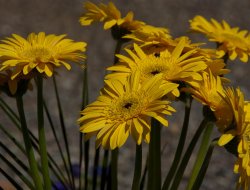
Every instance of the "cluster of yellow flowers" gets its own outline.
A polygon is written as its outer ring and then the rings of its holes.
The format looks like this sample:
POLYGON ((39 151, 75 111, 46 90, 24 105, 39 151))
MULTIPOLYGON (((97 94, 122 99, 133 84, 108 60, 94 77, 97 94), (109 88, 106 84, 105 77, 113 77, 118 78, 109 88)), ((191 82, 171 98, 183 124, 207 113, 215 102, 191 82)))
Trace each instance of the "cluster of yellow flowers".
POLYGON ((96 101, 89 105, 81 112, 82 116, 78 121, 81 126, 80 130, 89 138, 96 135, 96 146, 114 149, 122 146, 130 134, 138 145, 144 140, 147 144, 150 140, 149 134, 151 129, 150 120, 154 118, 167 127, 169 123, 165 117, 175 111, 169 104, 173 100, 178 101, 181 93, 191 94, 196 99, 212 111, 216 119, 216 124, 222 135, 219 139, 218 144, 227 148, 227 144, 233 144, 236 150, 237 161, 235 165, 235 172, 240 174, 239 185, 248 190, 250 182, 250 116, 250 102, 244 100, 244 96, 239 88, 235 89, 229 86, 230 81, 224 76, 230 72, 226 67, 226 59, 234 60, 238 57, 242 62, 247 62, 250 51, 249 31, 239 31, 239 28, 232 28, 223 20, 221 24, 212 18, 210 22, 201 16, 197 16, 190 21, 192 31, 206 34, 210 41, 218 43, 218 49, 205 49, 201 47, 202 43, 192 43, 188 37, 184 36, 173 39, 167 28, 155 27, 133 19, 131 11, 123 19, 120 12, 113 3, 96 5, 87 1, 85 5, 86 12, 80 19, 81 25, 89 25, 94 21, 104 22, 104 29, 115 28, 126 31, 120 40, 128 39, 130 43, 124 49, 127 55, 117 54, 119 61, 106 69, 111 72, 105 76, 105 85, 96 101))
MULTIPOLYGON (((82 116, 78 120, 81 132, 85 134, 86 140, 96 135, 96 147, 102 146, 108 149, 120 148, 131 134, 138 146, 144 141, 150 143, 151 117, 157 120, 164 126, 168 126, 168 121, 165 116, 170 115, 177 110, 170 106, 171 101, 179 101, 181 94, 191 95, 205 106, 209 107, 214 114, 219 131, 222 134, 218 141, 219 146, 226 146, 231 143, 236 149, 235 154, 237 158, 234 171, 240 174, 239 185, 248 190, 250 184, 250 102, 244 100, 243 92, 239 88, 235 89, 228 85, 230 81, 224 76, 230 72, 226 68, 225 57, 234 60, 238 57, 242 62, 247 62, 250 54, 250 35, 248 31, 232 28, 223 20, 221 24, 212 18, 210 22, 201 16, 197 16, 190 21, 192 31, 205 34, 212 41, 218 43, 218 49, 206 49, 201 47, 202 43, 193 43, 186 35, 174 39, 167 28, 155 27, 133 19, 133 13, 129 12, 124 18, 113 3, 96 5, 87 1, 83 7, 87 10, 80 19, 80 23, 85 26, 95 22, 104 22, 104 29, 111 29, 116 41, 129 42, 124 49, 126 54, 117 54, 118 62, 107 68, 110 73, 105 76, 104 85, 97 100, 90 104, 81 112, 82 116)), ((14 34, 0 43, 0 89, 10 94, 15 95, 23 81, 28 81, 38 74, 44 77, 50 77, 54 74, 57 67, 64 66, 69 70, 71 67, 69 61, 79 63, 86 58, 83 53, 86 49, 86 43, 66 39, 64 34, 57 36, 52 34, 46 36, 44 32, 36 34, 32 33, 25 39, 18 35, 14 34)))

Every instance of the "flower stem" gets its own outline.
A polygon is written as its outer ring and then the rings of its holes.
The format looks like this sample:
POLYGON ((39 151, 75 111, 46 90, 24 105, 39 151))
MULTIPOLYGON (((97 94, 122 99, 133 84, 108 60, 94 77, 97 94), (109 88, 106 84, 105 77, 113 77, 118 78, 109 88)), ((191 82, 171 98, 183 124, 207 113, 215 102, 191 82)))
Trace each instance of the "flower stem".
MULTIPOLYGON (((85 185, 85 189, 89 188, 88 187, 88 162, 90 161, 85 159, 89 159, 89 141, 84 141, 83 134, 84 133, 79 133, 79 145, 80 149, 79 158, 79 167, 80 171, 79 178, 79 189, 83 188, 82 187, 82 167, 83 153, 83 149, 84 147, 84 151, 85 169, 84 179, 85 185)), ((84 70, 83 75, 83 82, 82 97, 82 101, 81 110, 82 110, 87 106, 88 102, 88 83, 87 66, 84 70)))
POLYGON ((106 182, 108 178, 107 175, 108 160, 109 154, 109 150, 104 150, 104 154, 102 164, 102 169, 101 184, 101 188, 99 189, 104 190, 105 188, 106 182))
POLYGON ((99 157, 100 153, 100 149, 99 147, 96 149, 94 161, 94 165, 93 170, 94 168, 93 175, 93 184, 92 189, 95 190, 96 190, 97 182, 97 175, 99 164, 99 157))
POLYGON ((116 57, 116 54, 119 54, 121 50, 123 43, 123 41, 121 40, 117 40, 117 41, 114 54, 114 66, 118 61, 118 57, 116 57))
POLYGON ((190 116, 191 106, 192 101, 191 97, 187 97, 186 99, 185 110, 185 114, 182 129, 181 133, 175 154, 173 161, 173 162, 166 177, 163 185, 162 190, 166 190, 168 189, 171 182, 175 173, 181 158, 183 150, 185 143, 187 133, 188 129, 189 120, 190 116))
POLYGON ((38 128, 39 146, 40 153, 41 159, 42 172, 44 181, 44 188, 47 190, 48 190, 52 189, 49 171, 48 160, 47 150, 46 145, 46 140, 44 124, 43 104, 43 81, 42 76, 38 75, 37 78, 37 106, 38 128))
POLYGON ((172 185, 170 189, 173 190, 177 190, 183 175, 189 160, 197 142, 198 142, 199 138, 202 133, 204 129, 207 125, 209 121, 205 117, 201 123, 193 137, 186 151, 178 168, 176 172, 175 177, 173 181, 172 185))
POLYGON ((217 140, 213 140, 210 145, 207 152, 204 160, 201 167, 196 179, 193 185, 192 190, 199 190, 202 183, 207 170, 209 164, 212 156, 213 150, 215 146, 216 144, 217 146, 217 140))
POLYGON ((148 169, 148 177, 147 190, 152 190, 152 189, 156 190, 160 190, 161 188, 161 125, 156 119, 152 118, 151 123, 150 141, 149 146, 149 150, 148 169))
POLYGON ((43 190, 43 187, 41 179, 39 173, 36 160, 35 159, 34 152, 31 143, 28 130, 23 107, 23 101, 22 96, 17 96, 16 99, 18 111, 19 113, 22 130, 23 139, 25 144, 26 154, 27 155, 30 167, 30 173, 35 185, 36 189, 39 190, 43 190))
POLYGON ((194 183, 202 166, 207 152, 209 147, 210 142, 210 138, 213 130, 213 123, 209 123, 206 128, 204 132, 204 134, 201 143, 198 153, 197 158, 192 171, 191 175, 189 179, 188 185, 186 189, 189 190, 191 190, 194 183))
POLYGON ((136 145, 136 153, 135 160, 134 175, 133 179, 132 190, 139 190, 140 188, 140 180, 141 176, 142 162, 142 145, 136 145))
POLYGON ((70 179, 71 184, 73 184, 72 188, 75 189, 75 184, 73 176, 73 168, 72 166, 70 153, 69 149, 69 145, 67 135, 64 119, 63 113, 62 109, 59 95, 57 87, 56 79, 54 75, 53 76, 53 82, 56 95, 56 98, 58 107, 60 122, 63 135, 63 137, 66 149, 67 159, 68 157, 68 162, 70 169, 71 179, 70 177, 71 181, 70 179))
POLYGON ((117 190, 118 188, 118 181, 117 176, 118 178, 117 174, 118 175, 117 169, 118 161, 118 154, 119 152, 117 147, 116 149, 112 150, 111 153, 111 189, 113 190, 117 190))

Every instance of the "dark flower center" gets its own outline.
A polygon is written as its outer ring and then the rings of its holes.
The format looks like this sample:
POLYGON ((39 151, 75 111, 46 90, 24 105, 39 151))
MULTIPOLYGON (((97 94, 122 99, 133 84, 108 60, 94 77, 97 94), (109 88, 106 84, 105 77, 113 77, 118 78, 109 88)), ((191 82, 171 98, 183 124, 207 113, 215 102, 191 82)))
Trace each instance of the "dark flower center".
POLYGON ((160 73, 160 71, 156 70, 151 72, 152 75, 156 75, 160 73))
POLYGON ((160 57, 160 53, 155 53, 154 56, 156 57, 160 57))
POLYGON ((132 103, 127 103, 123 106, 127 109, 129 109, 132 105, 132 103))

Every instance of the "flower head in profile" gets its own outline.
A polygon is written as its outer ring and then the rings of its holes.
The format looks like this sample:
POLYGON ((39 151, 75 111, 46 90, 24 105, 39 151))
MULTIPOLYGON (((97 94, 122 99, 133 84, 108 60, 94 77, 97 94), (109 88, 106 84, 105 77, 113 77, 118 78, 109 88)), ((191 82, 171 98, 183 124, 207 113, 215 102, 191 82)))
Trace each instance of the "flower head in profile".
POLYGON ((207 72, 204 72, 202 77, 203 79, 198 87, 196 87, 185 89, 190 92, 195 99, 202 103, 202 104, 207 106, 213 111, 216 118, 216 123, 220 132, 224 132, 227 127, 232 123, 233 119, 232 111, 230 106, 228 104, 224 99, 223 96, 225 96, 225 91, 221 81, 221 78, 218 76, 214 76, 211 71, 207 72))
POLYGON ((190 22, 191 30, 193 31, 202 33, 206 35, 209 39, 211 41, 217 42, 218 44, 217 54, 219 58, 223 57, 227 53, 230 59, 231 60, 235 60, 238 56, 242 62, 246 62, 248 61, 248 57, 250 54, 250 36, 248 31, 244 30, 240 31, 238 27, 230 27, 230 26, 226 21, 222 21, 222 23, 220 23, 214 19, 210 19, 212 20, 210 22, 203 17, 201 16, 195 16, 190 22))
MULTIPOLYGON (((202 80, 201 72, 207 67, 204 61, 203 56, 191 57, 197 50, 193 50, 183 53, 185 41, 183 38, 178 44, 175 49, 171 53, 167 50, 160 52, 161 53, 146 54, 138 45, 134 44, 134 51, 127 49, 126 50, 129 55, 129 57, 122 55, 117 55, 120 59, 120 63, 117 64, 108 68, 108 70, 115 71, 105 77, 109 79, 120 77, 118 78, 125 77, 136 71, 139 71, 141 74, 141 82, 161 73, 163 82, 170 82, 177 83, 182 82, 187 83, 194 86, 198 85, 198 81, 202 80)), ((175 89, 174 95, 178 96, 180 94, 175 89)))
POLYGON ((69 71, 71 68, 69 61, 76 62, 82 61, 86 56, 82 53, 85 51, 86 43, 82 42, 75 42, 69 39, 64 39, 65 35, 61 35, 57 36, 52 34, 46 36, 44 32, 41 32, 37 34, 33 33, 29 34, 28 38, 26 39, 18 35, 14 34, 9 38, 1 41, 4 42, 0 44, 0 59, 2 62, 0 65, 0 70, 4 70, 8 69, 12 70, 12 74, 11 78, 13 79, 20 75, 27 75, 32 73, 37 72, 41 73, 48 77, 52 76, 55 68, 64 65, 69 71))
POLYGON ((233 122, 226 132, 221 136, 218 142, 219 146, 224 146, 234 139, 236 139, 237 153, 237 160, 234 169, 235 173, 239 173, 240 175, 238 186, 241 187, 241 186, 245 189, 249 189, 250 185, 250 148, 250 128, 249 113, 250 115, 249 102, 244 101, 244 95, 238 87, 236 90, 232 88, 228 88, 225 92, 225 96, 224 98, 226 102, 230 105, 232 110, 234 119, 233 122))
POLYGON ((80 23, 84 26, 90 25, 93 22, 104 22, 104 29, 106 30, 111 28, 115 26, 117 26, 127 30, 128 31, 135 30, 139 28, 144 25, 144 23, 133 19, 133 12, 128 12, 128 14, 124 17, 121 16, 121 13, 117 8, 112 2, 109 2, 108 5, 101 3, 98 5, 95 4, 90 2, 86 2, 83 7, 87 10, 86 14, 85 12, 81 18, 80 16, 80 23))
POLYGON ((171 37, 167 28, 157 27, 149 25, 146 25, 142 26, 136 30, 132 31, 132 33, 130 34, 125 35, 124 38, 132 40, 139 44, 142 44, 142 46, 146 46, 151 45, 160 46, 160 44, 165 42, 172 38, 171 37))
POLYGON ((0 93, 3 92, 7 94, 8 96, 13 97, 20 94, 24 94, 27 90, 28 88, 31 89, 32 89, 32 86, 29 79, 30 79, 30 76, 23 75, 19 75, 19 76, 11 80, 12 72, 11 70, 7 70, 5 71, 0 73, 0 93))
POLYGON ((169 104, 171 102, 161 99, 174 88, 176 88, 176 84, 170 84, 160 85, 161 76, 157 76, 148 80, 141 84, 139 82, 139 74, 136 73, 130 76, 125 84, 118 80, 105 80, 106 84, 101 94, 96 101, 89 105, 81 112, 82 116, 78 121, 80 124, 80 131, 86 134, 87 138, 96 135, 96 147, 101 145, 105 148, 109 148, 114 149, 123 145, 127 139, 129 135, 132 135, 137 144, 141 144, 143 140, 148 143, 150 140, 150 132, 151 128, 150 121, 152 117, 161 122, 164 126, 168 126, 168 122, 164 115, 169 115, 175 111, 169 104))

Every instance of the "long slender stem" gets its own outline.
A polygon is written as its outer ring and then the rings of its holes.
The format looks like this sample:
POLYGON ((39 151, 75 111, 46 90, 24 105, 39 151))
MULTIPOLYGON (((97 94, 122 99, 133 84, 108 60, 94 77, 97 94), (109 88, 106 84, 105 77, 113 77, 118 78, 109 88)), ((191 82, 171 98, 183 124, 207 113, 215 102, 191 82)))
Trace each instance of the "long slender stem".
POLYGON ((59 150, 60 155, 62 159, 64 166, 64 168, 66 172, 68 178, 69 184, 71 180, 70 179, 70 172, 68 166, 67 168, 67 164, 64 156, 63 153, 61 146, 59 142, 59 140, 56 133, 55 128, 55 127, 51 118, 50 113, 45 102, 43 103, 45 110, 45 112, 46 114, 51 127, 53 135, 56 141, 57 146, 59 150))
POLYGON ((35 159, 34 152, 32 147, 26 122, 25 115, 23 107, 23 101, 21 96, 17 96, 16 99, 18 111, 19 113, 22 130, 23 138, 25 144, 26 154, 27 155, 30 167, 30 173, 35 185, 36 189, 38 190, 42 190, 43 188, 42 182, 40 177, 38 169, 36 160, 35 159))
MULTIPOLYGON (((85 142, 83 138, 83 133, 79 133, 79 146, 80 150, 79 157, 79 172, 80 170, 79 179, 79 189, 82 189, 82 167, 83 153, 83 149, 84 147, 85 155, 87 156, 84 156, 85 160, 84 162, 85 164, 85 178, 84 176, 85 182, 85 189, 89 188, 88 187, 88 178, 87 174, 88 170, 88 161, 85 159, 89 159, 88 154, 89 156, 89 152, 86 151, 89 151, 89 141, 85 142)), ((81 109, 83 109, 87 106, 88 102, 88 83, 87 66, 84 70, 83 77, 83 81, 82 98, 82 102, 81 109)))
POLYGON ((106 182, 108 178, 107 177, 107 170, 108 160, 109 154, 109 150, 104 150, 104 154, 102 164, 102 170, 101 181, 101 185, 100 189, 103 190, 105 189, 106 182))
POLYGON ((118 172, 117 169, 118 161, 118 157, 119 149, 117 148, 111 151, 111 189, 113 190, 117 190, 118 188, 118 181, 117 177, 119 176, 117 176, 118 172))
POLYGON ((84 180, 85 186, 84 185, 85 189, 86 190, 88 190, 88 179, 89 163, 89 151, 90 143, 88 139, 86 142, 85 140, 84 147, 84 152, 85 168, 84 180))
POLYGON ((209 123, 206 128, 204 132, 204 133, 199 150, 197 156, 191 175, 189 179, 189 181, 186 189, 189 190, 191 190, 194 183, 203 164, 203 162, 204 160, 209 147, 210 142, 210 138, 213 130, 213 123, 209 123))
POLYGON ((199 139, 199 138, 207 124, 210 121, 205 118, 201 123, 193 137, 185 153, 179 166, 175 175, 175 177, 173 181, 172 185, 170 189, 173 190, 177 190, 183 175, 189 160, 194 149, 199 139))
POLYGON ((100 153, 100 149, 99 147, 96 149, 94 161, 94 164, 93 171, 94 169, 93 174, 93 182, 92 189, 95 190, 96 190, 97 182, 97 175, 99 164, 99 157, 100 153))
POLYGON ((149 148, 148 170, 148 180, 149 178, 147 185, 147 190, 152 190, 152 189, 156 190, 160 190, 161 188, 161 126, 159 122, 156 119, 152 118, 151 125, 150 139, 149 148))
POLYGON ((142 162, 142 145, 136 145, 136 154, 135 159, 134 174, 132 186, 132 190, 139 190, 140 188, 140 180, 141 176, 142 162))
POLYGON ((44 188, 47 190, 48 190, 52 189, 49 171, 48 159, 46 143, 46 139, 45 132, 44 123, 43 104, 43 81, 42 76, 38 75, 37 78, 37 109, 38 127, 39 146, 39 147, 41 159, 42 172, 44 181, 44 188))
POLYGON ((69 148, 69 145, 67 135, 64 119, 63 113, 60 100, 58 91, 55 77, 53 74, 53 82, 56 95, 57 102, 59 113, 60 122, 62 131, 63 133, 64 141, 66 149, 67 159, 68 157, 68 162, 70 169, 71 177, 71 181, 73 185, 73 187, 71 188, 75 189, 75 184, 73 176, 73 169, 71 159, 69 148))
POLYGON ((192 190, 199 190, 202 183, 207 170, 209 164, 212 156, 213 150, 216 144, 217 144, 217 140, 213 140, 215 141, 212 141, 209 147, 207 152, 203 163, 199 172, 192 188, 192 190))
POLYGON ((162 190, 166 190, 168 189, 171 182, 175 173, 181 158, 183 150, 185 143, 187 133, 188 129, 189 120, 190 116, 191 106, 192 101, 191 97, 187 97, 186 99, 185 108, 185 112, 183 124, 181 133, 175 154, 173 161, 173 162, 166 177, 163 185, 162 190))
POLYGON ((140 190, 143 190, 144 188, 146 177, 148 169, 148 154, 147 157, 145 165, 143 172, 142 178, 140 184, 140 190))

